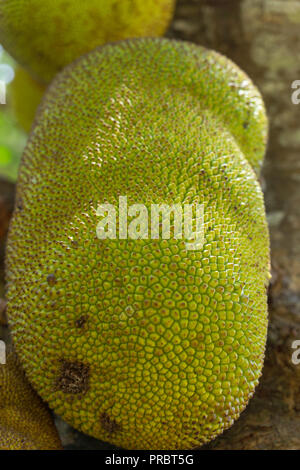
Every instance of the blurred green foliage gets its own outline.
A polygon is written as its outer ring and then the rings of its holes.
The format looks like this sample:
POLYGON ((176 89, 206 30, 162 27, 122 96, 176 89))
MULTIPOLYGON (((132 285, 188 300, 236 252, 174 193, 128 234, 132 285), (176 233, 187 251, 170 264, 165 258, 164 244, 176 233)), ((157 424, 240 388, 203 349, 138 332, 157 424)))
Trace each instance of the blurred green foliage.
MULTIPOLYGON (((7 105, 0 105, 0 175, 10 180, 15 181, 17 177, 18 169, 21 156, 26 142, 27 136, 19 127, 14 118, 9 105, 9 96, 7 96, 7 105)), ((15 64, 13 60, 2 50, 0 45, 0 64, 7 64, 14 68, 15 64)), ((9 92, 9 84, 7 88, 9 92)))

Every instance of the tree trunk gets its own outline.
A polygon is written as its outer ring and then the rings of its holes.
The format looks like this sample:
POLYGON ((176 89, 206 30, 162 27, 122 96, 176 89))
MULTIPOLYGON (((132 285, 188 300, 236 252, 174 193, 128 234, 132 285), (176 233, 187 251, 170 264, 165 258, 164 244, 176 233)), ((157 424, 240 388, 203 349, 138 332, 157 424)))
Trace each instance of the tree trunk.
POLYGON ((263 179, 271 238, 272 264, 272 278, 269 300, 270 322, 265 364, 260 384, 249 406, 232 428, 205 448, 214 449, 300 449, 300 366, 292 363, 292 343, 300 338, 300 161, 300 107, 291 102, 291 83, 300 77, 300 1, 270 0, 178 0, 176 15, 169 36, 194 42, 216 50, 226 55, 246 71, 262 92, 270 121, 270 140, 263 175, 263 179))

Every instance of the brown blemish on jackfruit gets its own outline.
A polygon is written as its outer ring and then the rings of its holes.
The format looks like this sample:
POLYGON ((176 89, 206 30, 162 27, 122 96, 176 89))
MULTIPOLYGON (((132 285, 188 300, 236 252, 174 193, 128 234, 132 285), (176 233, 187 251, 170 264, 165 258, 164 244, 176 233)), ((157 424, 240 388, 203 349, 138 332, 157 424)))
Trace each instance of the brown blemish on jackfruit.
POLYGON ((117 423, 115 419, 112 418, 105 412, 101 414, 100 418, 100 422, 102 427, 104 431, 108 432, 110 434, 121 431, 122 429, 121 425, 117 423))
POLYGON ((75 321, 75 326, 80 329, 84 328, 84 326, 85 326, 88 319, 89 318, 85 315, 83 315, 75 321))
POLYGON ((23 210, 23 202, 21 198, 17 198, 19 199, 16 201, 16 208, 21 211, 23 210))
POLYGON ((54 274, 51 274, 47 276, 47 282, 49 285, 50 286, 54 286, 56 283, 56 278, 54 274))
POLYGON ((56 389, 66 393, 74 394, 78 394, 87 392, 89 388, 90 366, 83 363, 77 362, 72 362, 61 359, 61 366, 60 375, 57 380, 56 385, 56 389))

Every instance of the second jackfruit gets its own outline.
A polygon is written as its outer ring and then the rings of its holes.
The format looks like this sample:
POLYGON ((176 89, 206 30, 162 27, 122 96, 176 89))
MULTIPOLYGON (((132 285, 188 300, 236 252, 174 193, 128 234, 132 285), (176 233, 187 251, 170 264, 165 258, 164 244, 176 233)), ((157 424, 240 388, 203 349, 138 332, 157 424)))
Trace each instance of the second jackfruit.
POLYGON ((45 83, 49 83, 58 71, 66 65, 81 55, 104 43, 128 38, 144 36, 158 36, 163 35, 169 24, 174 8, 174 0, 46 0, 0 0, 0 42, 11 55, 37 79, 45 83))
POLYGON ((59 437, 49 411, 43 402, 36 394, 27 381, 14 352, 10 350, 7 355, 6 364, 0 364, 0 450, 58 450, 62 449, 59 437))

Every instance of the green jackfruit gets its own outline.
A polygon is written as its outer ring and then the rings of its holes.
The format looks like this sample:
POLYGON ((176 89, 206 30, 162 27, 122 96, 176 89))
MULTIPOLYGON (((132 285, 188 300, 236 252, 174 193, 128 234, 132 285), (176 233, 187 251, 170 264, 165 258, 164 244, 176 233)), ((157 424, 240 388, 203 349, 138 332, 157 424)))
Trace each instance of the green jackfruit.
POLYGON ((0 450, 58 450, 62 449, 60 441, 49 411, 41 400, 36 394, 28 383, 14 353, 10 351, 7 356, 7 361, 5 365, 0 365, 0 450))
POLYGON ((50 82, 57 72, 66 65, 81 55, 105 43, 134 37, 163 35, 167 28, 173 13, 175 0, 46 0, 0 0, 0 42, 8 52, 36 78, 46 83, 50 82))
POLYGON ((15 71, 15 78, 10 86, 11 102, 12 108, 16 119, 20 126, 28 133, 29 133, 35 116, 36 110, 40 102, 45 91, 45 87, 40 84, 34 79, 22 67, 17 67, 15 71))
MULTIPOLYGON (((97 438, 131 449, 188 449, 209 441, 234 423, 253 394, 262 370, 267 328, 267 287, 269 279, 269 244, 262 192, 256 174, 264 155, 267 133, 265 110, 259 93, 245 74, 229 60, 219 54, 188 43, 154 39, 139 39, 99 48, 65 69, 53 82, 46 94, 22 160, 13 219, 7 249, 8 315, 19 354, 32 384, 53 409, 73 426, 97 438), (97 233, 99 204, 107 203, 118 206, 119 196, 127 196, 128 204, 142 203, 149 210, 153 204, 204 204, 204 246, 199 250, 189 251, 183 239, 99 239, 97 233)), ((174 219, 170 225, 174 234, 174 219)))

